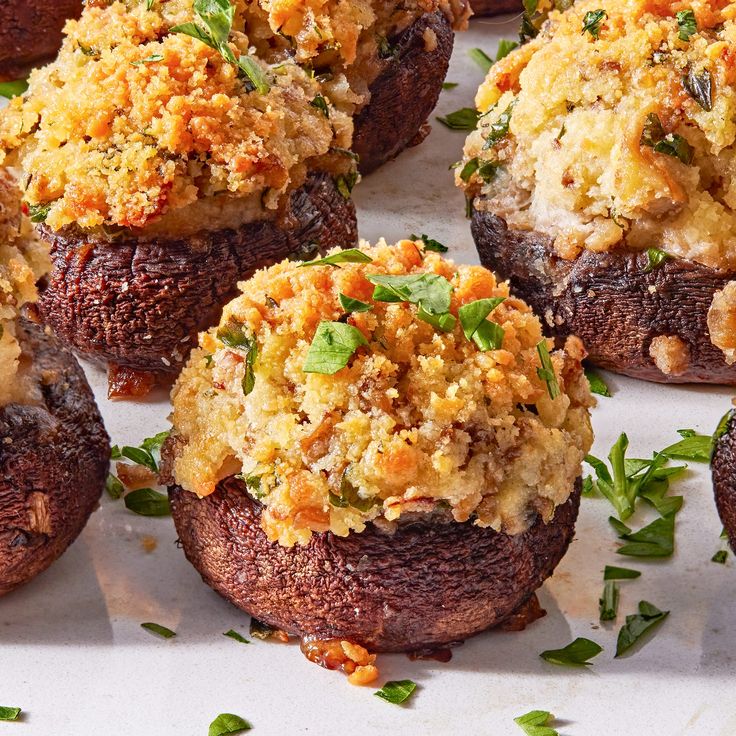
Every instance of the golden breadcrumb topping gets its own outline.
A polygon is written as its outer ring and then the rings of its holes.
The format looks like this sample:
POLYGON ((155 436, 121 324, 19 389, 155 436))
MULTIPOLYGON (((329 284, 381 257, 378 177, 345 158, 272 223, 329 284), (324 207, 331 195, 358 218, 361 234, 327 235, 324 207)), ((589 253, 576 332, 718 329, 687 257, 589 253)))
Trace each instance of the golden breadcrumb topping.
POLYGON ((301 267, 289 260, 258 272, 239 286, 243 293, 226 307, 219 326, 203 334, 172 393, 176 456, 172 468, 177 483, 201 496, 211 493, 222 478, 241 473, 251 494, 264 504, 263 524, 268 537, 285 545, 308 542, 312 532, 329 530, 340 536, 362 531, 368 521, 396 522, 406 513, 450 512, 456 521, 469 521, 513 534, 526 530, 539 513, 546 522, 569 497, 592 439, 588 410, 592 402, 580 362, 584 354, 580 341, 571 337, 565 349, 551 352, 550 374, 543 372, 540 351, 547 352, 538 317, 482 266, 459 266, 414 241, 404 240, 394 246, 362 244, 361 250, 371 261, 301 267), (412 276, 446 289, 450 321, 442 329, 424 320, 416 303, 374 300, 373 275, 412 276), (359 338, 345 365, 330 376, 304 363, 318 345, 330 352, 343 338, 320 342, 316 334, 326 321, 359 338), (482 322, 500 338, 483 350, 465 335, 460 307, 494 297, 500 302, 482 322), (365 303, 358 312, 354 302, 341 303, 340 295, 365 303))
POLYGON ((0 169, 0 377, 0 406, 13 402, 24 402, 33 391, 27 380, 29 374, 21 362, 21 348, 16 338, 16 322, 21 307, 26 303, 36 301, 36 281, 51 267, 45 246, 36 239, 29 221, 21 212, 21 195, 14 178, 7 170, 0 169))
POLYGON ((549 232, 561 257, 574 258, 584 248, 600 252, 624 245, 636 249, 658 247, 670 254, 718 267, 736 267, 736 188, 734 181, 736 154, 736 2, 705 0, 666 2, 659 0, 581 0, 563 13, 553 11, 539 36, 492 66, 476 100, 481 116, 478 129, 469 136, 457 179, 471 197, 482 193, 488 200, 477 204, 506 218, 512 226, 549 232))

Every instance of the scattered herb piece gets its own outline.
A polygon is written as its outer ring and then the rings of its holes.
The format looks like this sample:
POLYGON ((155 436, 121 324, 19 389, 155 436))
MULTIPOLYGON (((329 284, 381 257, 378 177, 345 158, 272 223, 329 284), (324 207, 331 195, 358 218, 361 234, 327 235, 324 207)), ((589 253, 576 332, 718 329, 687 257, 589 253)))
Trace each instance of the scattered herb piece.
POLYGON ((226 632, 222 635, 232 639, 240 643, 247 644, 252 643, 238 632, 232 629, 231 629, 226 632))
POLYGON ((297 267, 324 266, 337 266, 341 263, 368 263, 372 262, 372 258, 358 249, 353 248, 342 250, 326 257, 301 263, 297 267))
POLYGON ((395 55, 397 50, 394 46, 389 43, 388 39, 384 36, 380 36, 377 38, 379 54, 380 58, 385 59, 389 58, 395 55))
POLYGON ((160 54, 151 54, 151 55, 143 59, 137 61, 131 62, 131 66, 137 66, 161 61, 165 58, 160 54))
POLYGON ((626 535, 631 533, 633 531, 628 526, 618 519, 612 516, 608 516, 608 522, 620 537, 624 537, 626 535))
POLYGON ((176 633, 172 630, 159 624, 151 622, 141 623, 141 627, 153 634, 163 638, 168 639, 175 637, 176 633))
POLYGON ((325 117, 329 118, 329 108, 327 103, 324 97, 318 93, 310 103, 310 105, 321 111, 325 117))
POLYGON ((170 515, 170 508, 168 496, 150 488, 142 488, 133 491, 124 497, 124 503, 127 509, 139 515, 145 516, 158 517, 166 516, 170 515))
POLYGON ((634 579, 641 577, 641 572, 632 569, 614 566, 606 566, 604 572, 604 580, 607 581, 613 580, 634 579))
POLYGON ((420 306, 417 313, 417 318, 431 325, 442 332, 452 332, 454 329, 457 322, 456 318, 448 312, 437 315, 427 312, 420 306))
POLYGON ((713 81, 712 76, 709 70, 705 69, 698 73, 691 67, 683 79, 683 84, 686 90, 689 94, 700 106, 704 110, 711 111, 713 107, 713 81))
POLYGON ((449 248, 437 240, 430 238, 425 234, 418 236, 413 234, 409 237, 415 241, 420 241, 423 243, 425 251, 429 251, 441 253, 448 252, 449 248))
POLYGON ((584 17, 581 34, 589 33, 594 39, 598 39, 599 37, 602 22, 608 17, 606 11, 601 9, 591 11, 587 11, 584 17))
POLYGON ((473 108, 465 107, 450 113, 443 117, 438 115, 437 120, 451 130, 466 131, 471 131, 475 130, 480 115, 478 111, 473 108))
POLYGON ((398 681, 392 681, 386 682, 382 688, 374 693, 374 695, 392 704, 402 704, 407 701, 416 689, 417 684, 410 680, 402 680, 398 681))
POLYGON ((694 13, 691 9, 684 10, 676 12, 676 19, 679 27, 678 38, 687 43, 693 34, 697 33, 697 22, 694 13))
POLYGON ((53 202, 45 202, 47 203, 35 204, 28 204, 28 215, 31 222, 36 224, 45 222, 46 219, 53 204, 53 202))
POLYGON ((444 82, 442 85, 442 89, 445 90, 450 90, 455 88, 460 85, 459 84, 454 82, 444 82))
POLYGON ((20 707, 14 707, 0 706, 0 721, 17 721, 22 711, 20 707))
POLYGON ((28 88, 28 84, 27 80, 21 79, 5 82, 0 82, 0 97, 11 99, 14 97, 22 95, 28 88))
POLYGON ((348 477, 349 466, 342 474, 339 495, 329 492, 329 500, 332 506, 343 508, 352 507, 364 512, 369 510, 374 504, 376 499, 372 498, 363 498, 359 495, 359 491, 350 481, 348 477))
POLYGON ((468 52, 468 54, 473 61, 479 66, 484 73, 487 73, 494 62, 481 48, 471 48, 468 52))
POLYGON ((450 298, 452 287, 448 280, 441 275, 428 273, 403 276, 398 276, 379 274, 366 274, 366 279, 374 285, 373 299, 377 301, 390 302, 399 302, 404 301, 418 305, 427 313, 435 315, 440 315, 448 312, 450 305, 450 298))
POLYGON ((346 366, 359 346, 368 346, 368 342, 359 329, 351 325, 338 322, 322 321, 317 329, 307 355, 303 368, 303 372, 332 375, 346 366))
POLYGON ((607 385, 601 376, 597 373, 591 370, 586 370, 585 374, 589 384, 591 393, 607 397, 611 397, 612 395, 607 385))
POLYGON ((720 564, 726 564, 728 556, 728 552, 725 550, 720 550, 715 553, 711 559, 712 562, 720 564))
POLYGON ((646 250, 647 260, 647 264, 644 269, 645 274, 651 272, 664 263, 670 256, 665 252, 660 249, 654 248, 650 248, 646 250))
POLYGON ((357 299, 348 296, 342 293, 340 293, 338 298, 343 309, 348 313, 358 313, 370 311, 372 309, 372 305, 357 299))
POLYGON ((713 435, 714 444, 724 436, 728 430, 732 419, 734 415, 734 410, 730 410, 721 417, 713 435))
POLYGON ((234 714, 224 713, 218 715, 212 722, 209 727, 208 736, 227 736, 231 734, 235 734, 250 730, 252 726, 248 721, 234 714))
POLYGON ((638 608, 640 613, 626 616, 626 622, 619 632, 615 657, 619 657, 631 648, 648 631, 660 623, 669 615, 669 611, 660 611, 657 607, 646 601, 640 601, 638 608))
POLYGON ((272 637, 276 630, 276 629, 261 621, 251 616, 249 631, 251 636, 260 640, 266 640, 272 637))
POLYGON ((640 140, 640 145, 651 147, 657 152, 677 158, 683 163, 688 165, 692 162, 694 151, 692 147, 685 138, 677 134, 665 133, 657 113, 650 113, 646 119, 640 140))
POLYGON ((458 309, 458 315, 466 338, 473 341, 481 351, 496 350, 501 348, 505 334, 504 329, 496 323, 487 320, 488 315, 500 304, 504 301, 504 297, 496 297, 477 300, 464 305, 458 309))
POLYGON ((660 518, 636 532, 627 533, 620 537, 628 542, 617 549, 617 553, 626 556, 662 558, 672 556, 674 549, 675 514, 671 514, 660 518))
POLYGON ((520 30, 519 32, 520 40, 522 44, 529 40, 534 38, 540 33, 536 23, 542 19, 537 15, 538 0, 523 0, 524 11, 522 17, 520 30))
POLYGON ((468 160, 465 164, 461 170, 459 175, 461 180, 464 182, 468 182, 472 175, 478 170, 480 163, 478 158, 475 157, 468 160))
POLYGON ((108 494, 112 499, 116 500, 123 496, 125 489, 121 481, 116 476, 109 472, 105 484, 105 488, 108 494))
POLYGON ((495 59, 496 62, 504 58, 515 49, 520 45, 515 41, 504 39, 500 39, 497 52, 495 59))
POLYGON ((599 600, 600 621, 614 621, 617 615, 619 600, 619 586, 615 581, 609 580, 605 582, 602 596, 599 600))
POLYGON ((595 496, 595 487, 593 483, 592 477, 590 475, 586 475, 583 479, 582 484, 582 495, 587 496, 595 496))
POLYGON ((537 350, 541 363, 541 367, 537 369, 537 376, 546 383, 549 396, 553 400, 560 396, 560 388, 554 370, 548 348, 546 339, 543 338, 537 345, 537 350))
POLYGON ((485 137, 484 150, 490 149, 508 135, 513 109, 513 101, 501 114, 496 121, 489 126, 489 132, 485 137))
POLYGON ((538 710, 534 710, 515 718, 514 721, 524 732, 528 736, 559 736, 558 731, 547 725, 554 718, 550 712, 538 710))
POLYGON ((713 450, 714 440, 713 436, 697 434, 693 429, 682 429, 677 431, 683 439, 661 451, 662 454, 673 459, 688 460, 694 462, 701 462, 706 463, 710 462, 711 455, 713 450))
POLYGON ((255 384, 255 365, 258 355, 258 346, 255 338, 247 335, 243 325, 236 322, 230 322, 217 330, 216 336, 226 347, 244 354, 244 375, 241 383, 243 394, 247 397, 252 391, 255 384))
POLYGON ((602 652, 603 648, 595 642, 586 638, 579 637, 563 648, 554 650, 547 650, 542 652, 539 656, 546 661, 553 664, 564 666, 587 666, 591 664, 590 660, 602 652))
POLYGON ((345 175, 339 175, 335 180, 338 191, 343 198, 347 200, 351 198, 352 191, 358 180, 358 174, 356 170, 345 175))

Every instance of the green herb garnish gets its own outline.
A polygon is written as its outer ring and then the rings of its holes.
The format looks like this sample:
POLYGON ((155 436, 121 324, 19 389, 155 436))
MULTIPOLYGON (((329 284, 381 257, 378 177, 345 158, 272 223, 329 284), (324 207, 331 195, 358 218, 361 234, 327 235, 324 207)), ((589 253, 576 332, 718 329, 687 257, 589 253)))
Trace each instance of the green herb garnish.
POLYGON ((445 90, 450 90, 455 88, 459 86, 459 83, 451 82, 444 82, 442 85, 442 89, 445 90))
POLYGON ((505 39, 501 39, 499 42, 497 53, 494 61, 499 61, 509 55, 514 49, 518 48, 519 44, 517 42, 505 39))
POLYGON ((133 491, 124 497, 124 503, 127 509, 139 515, 154 517, 170 516, 170 508, 168 496, 150 488, 142 488, 133 491))
POLYGON ((360 331, 354 326, 338 322, 323 321, 318 326, 302 369, 307 373, 318 373, 328 375, 332 375, 346 366, 359 346, 368 346, 368 342, 360 331))
POLYGON ((546 339, 542 339, 537 345, 537 350, 541 363, 541 367, 537 369, 537 376, 546 383, 548 393, 551 399, 555 399, 560 396, 560 390, 547 345, 546 339))
POLYGON ((651 147, 656 152, 674 157, 687 165, 691 164, 694 156, 694 150, 685 138, 677 134, 665 133, 657 113, 649 113, 646 119, 640 140, 640 145, 651 147))
POLYGON ((539 32, 537 24, 544 17, 537 14, 538 0, 523 0, 524 11, 522 15, 521 25, 519 33, 521 44, 537 36, 539 32))
POLYGON ((697 22, 694 13, 691 9, 684 10, 676 12, 676 19, 679 27, 678 38, 687 43, 693 34, 697 33, 697 22))
POLYGON ((475 157, 468 160, 463 167, 460 172, 459 176, 463 182, 468 182, 472 175, 478 170, 480 163, 479 159, 475 157))
POLYGON ((615 620, 617 614, 619 601, 619 585, 614 581, 610 580, 605 582, 603 592, 599 602, 599 615, 600 621, 608 621, 615 620))
POLYGON ((644 269, 645 273, 651 272, 664 263, 670 256, 665 252, 659 249, 654 248, 650 248, 646 250, 647 258, 647 264, 644 269))
POLYGON ((692 98, 698 103, 703 110, 710 111, 713 109, 713 81, 712 76, 709 70, 705 69, 698 73, 691 67, 683 79, 683 85, 692 98))
POLYGON ((659 624, 669 615, 669 611, 660 611, 657 607, 646 601, 640 601, 638 608, 640 613, 626 616, 626 622, 619 632, 615 657, 619 657, 631 648, 648 631, 659 624))
POLYGON ((554 650, 547 650, 538 655, 543 659, 548 662, 556 665, 577 667, 582 666, 587 666, 591 664, 590 660, 602 652, 603 648, 595 642, 586 638, 579 637, 563 648, 554 650))
POLYGON ((343 198, 347 200, 351 198, 352 191, 358 180, 358 174, 356 170, 345 175, 340 175, 335 179, 336 187, 343 198))
POLYGON ((673 513, 658 519, 636 532, 630 532, 619 536, 628 542, 617 549, 618 554, 635 557, 656 558, 670 557, 674 550, 674 540, 675 514, 673 513))
POLYGON ((480 116, 479 112, 473 108, 465 107, 448 114, 443 117, 438 115, 437 120, 447 127, 453 130, 466 131, 474 131, 480 116))
POLYGON ((105 484, 105 488, 108 494, 112 499, 116 500, 123 496, 125 489, 121 481, 116 476, 109 472, 105 484))
POLYGON ((489 131, 485 138, 483 149, 487 150, 493 147, 504 138, 508 135, 513 109, 513 101, 501 114, 496 121, 489 126, 489 131))
POLYGON ((343 309, 348 313, 360 313, 369 311, 372 309, 372 305, 357 299, 348 296, 342 293, 340 293, 338 298, 343 309))
POLYGON ((238 632, 232 629, 231 629, 226 632, 222 635, 232 639, 240 643, 246 644, 250 644, 251 642, 238 632))
POLYGON ((133 66, 137 66, 150 63, 158 62, 164 59, 163 55, 159 54, 151 54, 151 55, 143 59, 129 63, 133 66))
POLYGON ((309 261, 298 264, 299 268, 303 267, 318 266, 333 266, 337 267, 341 263, 368 263, 372 262, 372 258, 358 249, 353 248, 339 251, 323 258, 309 261))
POLYGON ((680 441, 669 446, 661 451, 662 454, 672 459, 689 460, 689 461, 706 463, 710 462, 714 444, 714 437, 709 435, 702 435, 697 433, 691 429, 682 429, 677 431, 683 439, 680 441))
POLYGON ((719 550, 712 556, 711 561, 715 563, 722 564, 726 564, 728 556, 728 552, 725 550, 719 550))
POLYGON ((588 381, 591 393, 607 397, 611 397, 612 395, 607 385, 601 376, 597 373, 591 370, 586 370, 585 374, 588 381))
POLYGON ((172 630, 159 624, 151 622, 141 623, 141 627, 153 634, 163 638, 168 639, 175 637, 176 633, 172 630))
POLYGON ((467 52, 470 57, 481 69, 486 74, 494 62, 481 48, 472 48, 467 52))
POLYGON ((488 315, 500 304, 504 301, 504 297, 482 299, 466 304, 459 308, 458 315, 466 338, 473 341, 481 351, 496 350, 501 348, 505 334, 504 329, 496 323, 487 320, 488 315))
POLYGON ((604 581, 614 580, 635 579, 641 577, 641 572, 632 569, 614 566, 606 566, 604 570, 604 581))
POLYGON ((441 275, 428 273, 398 276, 379 274, 366 274, 366 279, 374 285, 373 299, 377 301, 390 302, 399 302, 404 301, 418 305, 428 314, 439 315, 448 312, 450 305, 450 298, 452 287, 448 280, 441 275))
POLYGON ((252 726, 248 721, 235 714, 224 713, 218 715, 212 722, 209 727, 208 736, 226 736, 239 733, 250 730, 252 726))
POLYGON ((121 448, 116 445, 112 447, 111 454, 111 460, 117 460, 124 458, 129 460, 136 464, 146 467, 154 473, 158 473, 159 469, 159 460, 161 447, 170 434, 169 429, 143 440, 140 446, 136 447, 128 446, 124 446, 121 448))
POLYGON ((17 721, 22 711, 20 707, 14 707, 0 706, 0 721, 17 721))
POLYGON ((606 11, 600 9, 586 12, 583 21, 582 29, 581 33, 584 34, 587 32, 595 39, 599 38, 602 22, 608 17, 606 11))
POLYGON ((457 322, 456 317, 448 312, 437 315, 427 312, 420 306, 417 314, 417 318, 431 325, 442 332, 453 332, 457 322))
POLYGON ((14 97, 22 95, 28 88, 28 80, 20 79, 6 82, 0 82, 0 97, 11 99, 14 97))
POLYGON ((555 718, 550 712, 538 710, 533 710, 521 716, 514 718, 514 722, 522 729, 527 736, 559 736, 559 732, 547 724, 555 718))
POLYGON ((408 700, 415 691, 417 686, 412 680, 401 680, 399 681, 392 681, 386 682, 382 688, 374 693, 374 695, 392 704, 402 704, 408 700))
POLYGON ((258 346, 255 338, 247 335, 242 324, 230 322, 217 330, 216 336, 226 347, 244 354, 244 374, 241 385, 244 396, 248 396, 252 391, 255 385, 255 365, 258 355, 258 346))
POLYGON ((350 481, 348 477, 349 468, 346 468, 342 475, 339 495, 329 491, 329 498, 330 504, 336 507, 343 508, 352 507, 364 512, 369 510, 375 503, 376 499, 372 498, 363 498, 359 495, 359 491, 350 481))
POLYGON ((422 241, 425 251, 429 251, 441 253, 448 252, 448 247, 436 240, 428 237, 425 233, 419 236, 412 234, 410 238, 415 241, 422 241))
POLYGON ((54 202, 45 202, 47 203, 35 204, 28 204, 28 215, 31 222, 36 224, 45 222, 52 206, 54 202))
POLYGON ((322 112, 324 116, 329 118, 329 108, 327 103, 324 97, 320 93, 314 97, 314 99, 309 104, 322 112))

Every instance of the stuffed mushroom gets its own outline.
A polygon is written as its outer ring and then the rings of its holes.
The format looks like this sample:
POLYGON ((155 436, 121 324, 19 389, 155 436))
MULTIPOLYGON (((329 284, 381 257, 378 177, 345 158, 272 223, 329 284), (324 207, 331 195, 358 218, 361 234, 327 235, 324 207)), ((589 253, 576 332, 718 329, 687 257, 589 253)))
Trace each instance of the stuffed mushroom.
POLYGON ((722 522, 732 548, 736 550, 736 424, 733 410, 723 418, 716 433, 714 450, 711 462, 711 467, 716 504, 722 522))
POLYGON ((110 450, 108 440, 92 393, 80 368, 70 353, 41 328, 20 317, 19 312, 24 303, 36 300, 35 282, 48 266, 47 250, 34 238, 30 224, 20 213, 20 193, 9 174, 0 170, 0 376, 0 585, 0 596, 30 580, 56 560, 81 531, 98 502, 104 483, 110 450))
POLYGON ((82 10, 82 0, 7 0, 0 4, 0 81, 11 80, 24 76, 33 65, 51 58, 58 50, 62 41, 62 29, 67 19, 79 16, 82 10))
POLYGON ((203 334, 173 390, 173 431, 164 448, 173 518, 186 555, 209 585, 240 608, 272 626, 307 639, 347 641, 375 651, 410 651, 457 642, 509 619, 553 571, 572 539, 580 495, 580 466, 592 440, 588 409, 592 402, 581 366, 582 346, 572 337, 563 349, 550 352, 537 317, 481 266, 458 266, 409 239, 396 244, 332 252, 326 260, 301 264, 282 262, 241 283, 242 294, 226 306, 220 325, 203 334))
POLYGON ((483 263, 510 281, 512 289, 543 317, 548 334, 559 337, 580 335, 592 362, 624 374, 659 382, 736 383, 736 188, 733 174, 736 134, 733 124, 736 86, 730 49, 736 34, 736 3, 699 2, 690 7, 633 0, 622 3, 582 1, 564 12, 552 11, 538 36, 493 66, 477 95, 478 127, 469 137, 455 177, 469 198, 473 234, 483 263))
POLYGON ((177 371, 200 330, 213 323, 239 280, 252 270, 292 254, 356 242, 355 213, 350 196, 359 155, 365 169, 373 168, 397 153, 417 134, 440 90, 452 46, 451 20, 464 18, 463 3, 330 3, 318 13, 297 3, 171 1, 166 3, 115 2, 86 8, 80 20, 70 22, 58 61, 32 74, 28 94, 12 101, 0 120, 0 145, 24 173, 24 194, 33 219, 50 245, 54 267, 38 304, 45 320, 82 355, 113 365, 112 375, 177 371))

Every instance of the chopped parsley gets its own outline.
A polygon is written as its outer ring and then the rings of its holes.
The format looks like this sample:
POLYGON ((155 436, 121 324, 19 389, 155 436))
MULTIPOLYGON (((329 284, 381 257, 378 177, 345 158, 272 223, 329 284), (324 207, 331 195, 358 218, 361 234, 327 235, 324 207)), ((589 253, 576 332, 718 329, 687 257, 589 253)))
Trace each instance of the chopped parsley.
POLYGON ((208 736, 227 736, 233 734, 241 733, 252 729, 252 725, 249 722, 237 715, 228 713, 221 713, 212 722, 209 727, 208 736))
POLYGON ((712 556, 711 560, 712 562, 724 565, 726 564, 728 557, 728 552, 725 550, 719 550, 712 556))
POLYGON ((674 157, 687 165, 691 164, 694 156, 694 150, 685 138, 677 134, 665 133, 657 113, 651 113, 647 116, 640 140, 640 145, 653 148, 655 152, 674 157))
POLYGON ((459 86, 459 83, 451 82, 444 82, 442 85, 442 89, 445 90, 450 90, 455 88, 459 86))
POLYGON ((679 29, 678 38, 687 43, 691 37, 697 32, 697 22, 694 13, 690 8, 686 10, 678 11, 676 14, 676 18, 679 29))
POLYGON ((392 681, 386 682, 382 688, 374 693, 374 695, 390 703, 399 705, 405 703, 412 695, 416 691, 417 684, 410 680, 401 680, 399 681, 392 681))
POLYGON ((17 707, 0 706, 0 721, 17 721, 22 711, 21 708, 17 707))
POLYGON ((555 718, 549 711, 533 710, 521 716, 514 718, 514 722, 522 729, 527 736, 559 736, 558 731, 548 725, 555 718))
POLYGON ((658 558, 669 557, 673 554, 674 546, 675 513, 661 517, 636 532, 631 532, 619 535, 627 543, 617 548, 617 553, 621 555, 646 558, 658 558))
POLYGON ((340 175, 335 179, 336 187, 343 198, 347 200, 351 198, 352 191, 358 180, 358 174, 356 170, 345 175, 340 175))
POLYGON ((368 346, 368 342, 360 330, 351 325, 323 320, 319 324, 311 344, 305 361, 302 370, 307 373, 317 373, 327 375, 332 375, 346 366, 359 346, 368 346))
POLYGON ((121 498, 124 494, 125 490, 124 486, 120 480, 113 474, 109 472, 105 484, 105 488, 109 496, 114 500, 121 498))
POLYGON ((231 629, 226 632, 222 635, 241 643, 246 644, 252 643, 246 638, 238 632, 232 629, 231 629))
POLYGON ((683 85, 688 93, 699 105, 703 110, 710 111, 713 109, 713 80, 710 71, 706 69, 697 72, 691 67, 683 79, 683 85))
POLYGON ((450 298, 452 287, 448 280, 441 275, 428 273, 400 276, 377 274, 366 274, 366 279, 374 285, 373 300, 387 302, 408 302, 417 305, 429 314, 440 315, 448 312, 450 305, 450 298))
POLYGON ((244 374, 241 385, 244 396, 248 396, 253 390, 255 383, 255 365, 258 355, 258 346, 255 338, 247 335, 243 325, 236 322, 229 322, 218 330, 215 336, 227 347, 244 355, 244 374))
POLYGON ((614 566, 606 566, 604 570, 604 581, 614 580, 635 579, 641 577, 641 572, 632 569, 614 566))
POLYGON ((170 432, 168 429, 151 437, 145 438, 139 447, 125 446, 121 448, 114 444, 111 450, 111 460, 118 460, 124 458, 129 460, 136 464, 146 467, 154 473, 158 473, 159 469, 160 451, 163 444, 168 437, 170 432))
POLYGON ((604 583, 604 587, 602 595, 599 601, 599 617, 600 621, 614 621, 617 615, 619 600, 619 586, 614 580, 609 580, 604 583))
POLYGON ((141 623, 142 628, 155 635, 167 639, 175 637, 176 633, 172 630, 159 624, 151 622, 141 623))
POLYGON ((555 374, 547 344, 547 340, 543 338, 537 345, 537 350, 541 363, 541 367, 537 369, 537 376, 546 383, 548 393, 551 399, 555 399, 560 396, 560 388, 555 374))
POLYGON ((348 313, 360 313, 369 311, 372 309, 372 305, 357 299, 348 296, 342 293, 340 293, 338 298, 343 309, 348 313))
POLYGON ((591 393, 606 397, 611 397, 612 395, 607 385, 601 376, 597 373, 591 370, 586 370, 585 374, 588 381, 591 393))
POLYGON ((323 258, 304 262, 299 264, 298 267, 323 266, 333 266, 337 267, 341 263, 368 263, 372 262, 372 258, 358 249, 353 248, 342 250, 323 258))
POLYGON ((499 42, 497 53, 494 61, 499 61, 507 56, 515 49, 519 46, 518 42, 513 41, 505 39, 501 39, 499 42))
POLYGON ((143 59, 134 62, 130 62, 132 66, 137 66, 161 61, 165 58, 160 54, 151 54, 151 55, 143 59))
POLYGON ((449 248, 437 240, 430 238, 425 234, 418 236, 413 234, 409 237, 415 241, 422 241, 425 251, 429 251, 441 253, 445 253, 448 252, 449 248))
POLYGON ((0 82, 0 97, 11 99, 14 97, 22 95, 28 88, 28 81, 23 79, 4 82, 0 82))
POLYGON ((615 657, 619 657, 629 650, 633 646, 649 631, 658 625, 669 615, 669 611, 661 611, 654 605, 645 601, 640 601, 638 608, 638 613, 626 616, 626 622, 619 632, 615 657))
POLYGON ((485 74, 490 69, 494 62, 481 48, 472 48, 467 52, 470 57, 481 69, 485 74))
POLYGON ((464 107, 450 113, 443 117, 438 115, 437 120, 450 129, 461 131, 471 131, 475 130, 480 114, 475 108, 464 107))
POLYGON ((459 308, 458 314, 462 328, 466 338, 473 341, 481 351, 496 350, 501 348, 505 334, 504 329, 496 323, 487 320, 488 315, 500 304, 504 301, 504 297, 482 299, 466 304, 459 308))
POLYGON ((139 515, 154 517, 170 516, 170 506, 168 496, 153 489, 149 488, 141 488, 131 492, 124 497, 124 503, 127 509, 139 515))
POLYGON ((683 439, 663 449, 661 453, 672 459, 685 460, 706 463, 710 462, 715 440, 714 436, 699 434, 691 429, 681 429, 676 431, 683 439))
POLYGON ((583 21, 581 34, 589 33, 594 39, 598 39, 599 37, 602 22, 608 17, 606 11, 601 9, 586 12, 583 21))
POLYGON ((329 118, 329 108, 324 96, 318 93, 310 103, 310 105, 321 111, 325 117, 329 118))
POLYGON ((54 202, 45 202, 47 203, 35 204, 28 204, 28 215, 31 222, 37 224, 45 222, 52 206, 54 202))
POLYGON ((653 271, 663 264, 670 256, 665 252, 660 249, 650 248, 646 250, 647 262, 643 272, 648 273, 653 271))
POLYGON ((501 114, 496 121, 489 126, 489 132, 485 137, 484 150, 490 149, 508 135, 510 123, 512 115, 514 102, 512 102, 501 114))
POLYGON ((375 498, 363 498, 359 495, 359 491, 350 481, 348 477, 349 468, 346 468, 342 475, 339 495, 329 491, 329 501, 331 505, 340 508, 352 507, 364 512, 369 510, 375 503, 375 498))
POLYGON ((591 665, 590 660, 602 652, 603 648, 595 642, 586 638, 580 637, 561 649, 543 651, 539 656, 546 661, 556 665, 578 667, 591 665))

